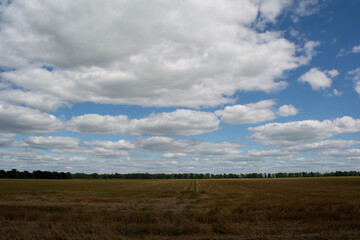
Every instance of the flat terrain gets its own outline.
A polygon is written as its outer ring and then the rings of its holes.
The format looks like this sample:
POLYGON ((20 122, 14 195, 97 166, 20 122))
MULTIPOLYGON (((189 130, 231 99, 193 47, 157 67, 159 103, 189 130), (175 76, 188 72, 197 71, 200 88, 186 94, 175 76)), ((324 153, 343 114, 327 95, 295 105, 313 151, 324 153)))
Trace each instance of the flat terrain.
POLYGON ((0 239, 149 239, 360 239, 360 177, 338 177, 332 178, 253 179, 219 180, 34 180, 0 179, 0 239))

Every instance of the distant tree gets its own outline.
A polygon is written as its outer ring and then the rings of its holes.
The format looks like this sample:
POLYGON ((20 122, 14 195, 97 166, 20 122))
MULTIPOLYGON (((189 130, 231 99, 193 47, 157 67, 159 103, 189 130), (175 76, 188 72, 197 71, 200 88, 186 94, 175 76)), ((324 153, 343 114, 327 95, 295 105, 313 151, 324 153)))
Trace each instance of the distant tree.
POLYGON ((194 173, 172 173, 168 174, 162 173, 156 173, 152 174, 148 173, 136 173, 122 174, 118 173, 112 174, 102 174, 94 173, 90 174, 82 173, 57 172, 43 171, 37 170, 32 172, 24 171, 19 171, 16 169, 9 170, 11 171, 0 170, 0 178, 23 178, 46 179, 72 179, 70 178, 79 179, 208 179, 212 178, 216 179, 227 178, 264 178, 307 177, 319 177, 342 176, 360 176, 360 171, 340 171, 324 173, 314 172, 304 172, 288 173, 284 172, 272 173, 255 173, 238 174, 230 173, 226 174, 194 173))
POLYGON ((19 171, 18 173, 17 169, 12 169, 11 171, 7 171, 6 173, 6 177, 9 178, 18 178, 19 176, 19 171))
POLYGON ((6 171, 2 170, 0 170, 0 178, 6 178, 6 171))

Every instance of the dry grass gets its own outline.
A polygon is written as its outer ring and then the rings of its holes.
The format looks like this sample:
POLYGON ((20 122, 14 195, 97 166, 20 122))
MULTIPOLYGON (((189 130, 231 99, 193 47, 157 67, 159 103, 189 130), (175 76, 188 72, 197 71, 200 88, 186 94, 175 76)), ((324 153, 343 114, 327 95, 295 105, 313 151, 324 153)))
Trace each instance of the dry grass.
POLYGON ((206 239, 360 239, 360 177, 339 177, 333 178, 227 180, 0 180, 0 239, 206 239))

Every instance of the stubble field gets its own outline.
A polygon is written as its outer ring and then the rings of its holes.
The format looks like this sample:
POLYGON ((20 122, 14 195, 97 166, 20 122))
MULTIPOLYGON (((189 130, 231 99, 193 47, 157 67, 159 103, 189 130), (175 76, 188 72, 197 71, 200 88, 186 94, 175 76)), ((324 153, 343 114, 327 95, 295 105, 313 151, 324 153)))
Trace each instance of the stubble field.
POLYGON ((0 179, 0 239, 206 239, 360 239, 360 177, 338 177, 334 178, 255 179, 219 180, 30 180, 0 179))

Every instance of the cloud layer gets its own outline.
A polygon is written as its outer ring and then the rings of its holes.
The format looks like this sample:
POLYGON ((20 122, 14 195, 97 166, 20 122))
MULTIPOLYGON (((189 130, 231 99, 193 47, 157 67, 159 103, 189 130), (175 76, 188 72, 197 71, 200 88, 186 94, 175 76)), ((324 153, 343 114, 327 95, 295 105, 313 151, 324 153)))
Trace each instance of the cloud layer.
POLYGON ((251 137, 252 140, 259 142, 265 145, 280 146, 298 145, 299 144, 313 142, 329 138, 335 135, 346 133, 354 133, 360 131, 360 119, 354 119, 351 117, 346 116, 332 120, 326 120, 322 121, 312 120, 297 121, 284 123, 271 123, 261 126, 248 128, 249 131, 256 132, 251 137))
MULTIPOLYGON (((60 5, 51 1, 44 1, 40 3, 32 1, 15 1, 10 4, 1 4, 2 20, 0 24, 0 67, 15 70, 1 73, 3 81, 16 85, 28 91, 35 91, 40 97, 53 96, 55 101, 49 106, 38 106, 43 109, 52 110, 64 102, 79 102, 90 101, 98 103, 127 104, 146 106, 163 106, 208 107, 234 102, 233 95, 238 91, 262 91, 269 92, 285 88, 287 84, 282 78, 285 72, 306 63, 311 59, 312 49, 317 45, 308 41, 303 48, 292 43, 276 32, 258 32, 249 26, 259 20, 273 22, 287 4, 285 1, 256 2, 252 1, 224 1, 218 2, 176 1, 166 2, 160 1, 142 2, 126 1, 116 2, 108 0, 100 3, 96 1, 65 1, 60 5), (301 48, 302 55, 296 53, 301 48)), ((14 94, 30 95, 28 92, 7 92, 7 98, 15 102, 14 94)), ((34 101, 22 100, 23 95, 16 101, 35 106, 34 101)))
POLYGON ((139 136, 188 136, 201 134, 218 130, 220 121, 217 118, 213 113, 182 109, 175 110, 177 111, 167 113, 165 112, 151 115, 146 118, 138 119, 128 119, 128 117, 124 115, 113 116, 107 115, 90 114, 74 117, 69 121, 66 124, 68 130, 83 133, 111 134, 115 134, 139 136))
POLYGON ((163 112, 150 115, 144 118, 134 119, 129 119, 127 115, 110 115, 86 114, 72 117, 69 121, 63 122, 53 115, 29 108, 11 105, 0 102, 0 122, 2 123, 0 131, 11 133, 29 134, 30 133, 44 133, 57 132, 61 130, 86 134, 128 135, 133 136, 190 136, 213 132, 218 130, 220 122, 219 116, 223 122, 230 124, 252 124, 272 120, 279 116, 290 116, 295 115, 299 112, 293 105, 286 105, 280 106, 278 110, 274 109, 275 101, 271 100, 266 100, 258 102, 242 105, 227 106, 224 109, 215 111, 216 113, 186 109, 178 109, 172 112, 163 112))
POLYGON ((52 115, 28 108, 24 107, 16 106, 5 104, 0 102, 0 132, 24 134, 39 133, 37 134, 44 133, 56 132, 62 128, 62 122, 52 115))
POLYGON ((133 140, 105 141, 97 140, 81 142, 77 138, 65 137, 28 137, 21 141, 12 141, 13 136, 0 135, 0 141, 4 140, 8 146, 15 147, 19 150, 12 150, 0 149, 0 158, 3 166, 21 166, 20 169, 31 169, 32 164, 36 163, 37 169, 48 170, 55 167, 64 170, 88 172, 115 172, 137 172, 147 169, 148 172, 191 172, 195 171, 220 173, 225 172, 274 171, 298 171, 306 169, 317 170, 324 168, 335 169, 352 165, 360 159, 360 149, 350 147, 360 143, 350 140, 323 140, 315 142, 282 146, 276 149, 250 150, 245 150, 246 145, 229 142, 206 142, 199 140, 182 140, 165 137, 138 138, 133 140), (296 156, 302 153, 312 153, 317 155, 315 159, 296 156), (334 162, 332 161, 339 158, 343 160, 334 162), (70 154, 76 154, 76 156, 67 157, 70 154), (270 159, 272 163, 267 162, 270 159))
MULTIPOLYGON (((310 18, 331 3, 314 0, 242 0, 204 1, 200 0, 162 1, 69 0, 57 1, 20 0, 0 1, 0 168, 32 169, 107 172, 162 172, 241 172, 278 171, 315 170, 337 169, 345 166, 358 167, 360 158, 359 143, 356 139, 360 126, 357 111, 350 117, 355 108, 349 104, 343 108, 345 102, 356 102, 357 94, 347 94, 347 83, 333 80, 341 73, 353 81, 356 92, 360 94, 360 71, 356 64, 359 53, 358 39, 339 38, 330 27, 336 24, 318 24, 327 28, 319 34, 313 34, 314 26, 298 23, 303 18, 310 18), (334 51, 324 51, 330 45, 326 41, 330 40, 335 51, 341 49, 335 62, 325 61, 334 51), (314 94, 308 99, 302 94, 312 90, 322 90, 325 94, 314 94), (315 66, 309 65, 320 45, 321 50, 315 66), (300 91, 297 81, 311 86, 300 91), (351 64, 339 64, 346 58, 350 58, 351 64), (319 36, 318 41, 310 41, 313 36, 319 36), (340 98, 324 98, 336 95, 340 98), (310 115, 320 109, 316 116, 310 115), (337 66, 328 66, 339 61, 337 66), (347 134, 343 140, 341 134, 347 134), (286 122, 291 115, 291 122, 286 122)), ((332 16, 336 22, 337 11, 332 16)))

